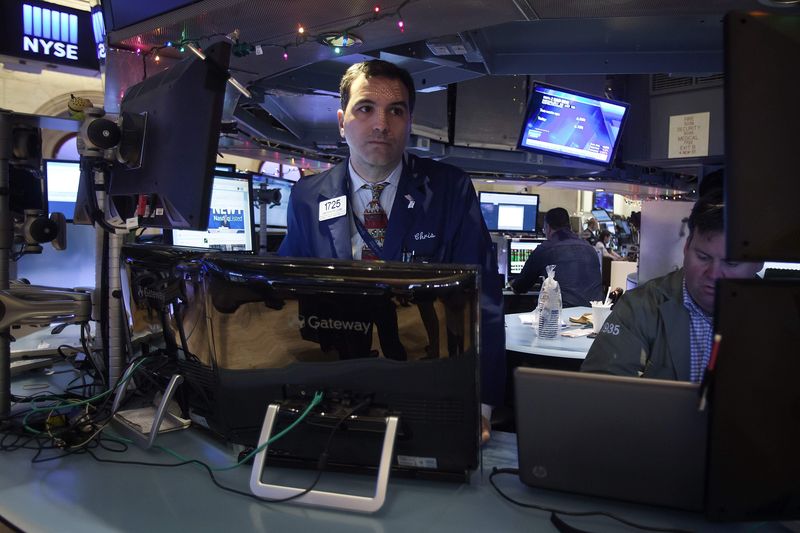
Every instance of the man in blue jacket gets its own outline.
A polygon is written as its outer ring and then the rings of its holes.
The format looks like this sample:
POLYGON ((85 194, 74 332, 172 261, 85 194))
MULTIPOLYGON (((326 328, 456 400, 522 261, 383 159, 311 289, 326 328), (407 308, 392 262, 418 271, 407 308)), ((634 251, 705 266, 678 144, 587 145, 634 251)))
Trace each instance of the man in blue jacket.
POLYGON ((293 189, 288 208, 287 234, 277 253, 284 256, 354 259, 410 260, 422 262, 477 264, 481 271, 481 368, 482 402, 488 405, 500 405, 504 402, 505 347, 501 281, 487 228, 483 220, 476 194, 467 175, 458 168, 403 153, 410 134, 415 98, 414 83, 409 73, 389 62, 373 60, 352 65, 343 76, 340 87, 341 105, 338 115, 340 133, 349 146, 349 159, 324 173, 302 178, 293 189), (373 226, 364 216, 365 208, 368 214, 377 195, 388 220, 386 228, 373 226), (376 184, 380 190, 376 193, 372 189, 376 184))
POLYGON ((568 211, 558 206, 546 212, 544 219, 544 230, 547 240, 536 248, 527 259, 521 273, 510 285, 516 293, 528 292, 541 276, 546 276, 546 265, 556 265, 555 279, 559 284, 562 297, 563 307, 589 306, 591 300, 599 300, 603 298, 600 264, 596 249, 585 240, 571 231, 568 211))

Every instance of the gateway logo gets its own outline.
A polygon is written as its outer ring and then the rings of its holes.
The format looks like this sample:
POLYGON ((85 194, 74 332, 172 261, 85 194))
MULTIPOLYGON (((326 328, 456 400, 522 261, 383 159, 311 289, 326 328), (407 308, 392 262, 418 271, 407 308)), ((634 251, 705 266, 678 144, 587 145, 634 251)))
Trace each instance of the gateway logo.
POLYGON ((300 327, 303 328, 307 326, 314 330, 320 329, 338 331, 352 331, 361 333, 366 335, 369 331, 370 322, 351 321, 334 319, 321 318, 313 314, 307 318, 302 315, 299 316, 300 327))
POLYGON ((23 47, 24 51, 60 58, 78 60, 78 15, 60 12, 23 3, 23 47))

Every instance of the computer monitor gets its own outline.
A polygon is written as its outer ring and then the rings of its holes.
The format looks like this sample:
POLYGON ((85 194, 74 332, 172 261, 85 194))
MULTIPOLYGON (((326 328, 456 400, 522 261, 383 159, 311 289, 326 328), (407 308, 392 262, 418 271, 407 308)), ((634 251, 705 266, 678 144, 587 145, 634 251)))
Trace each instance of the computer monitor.
POLYGON ((800 280, 721 279, 717 282, 714 321, 714 330, 721 338, 708 392, 710 414, 706 503, 708 516, 716 520, 759 521, 800 519, 800 454, 800 425, 797 420, 800 392, 795 379, 800 372, 800 344, 797 333, 800 329, 800 280))
POLYGON ((204 231, 172 229, 171 236, 172 244, 176 246, 202 248, 211 248, 223 251, 243 251, 252 252, 254 239, 251 184, 247 175, 217 171, 214 176, 210 206, 208 216, 208 228, 204 231))
POLYGON ((509 240, 507 253, 508 261, 508 265, 507 278, 510 280, 517 276, 521 273, 523 267, 528 258, 538 246, 542 244, 542 240, 534 241, 509 240))
POLYGON ((260 174, 252 174, 252 182, 255 200, 254 205, 254 223, 260 226, 260 209, 257 200, 259 190, 264 186, 268 190, 277 190, 280 194, 280 203, 270 205, 266 211, 266 224, 268 228, 286 228, 287 224, 288 204, 294 182, 286 179, 260 174))
POLYGON ((609 231, 612 235, 617 233, 616 232, 616 227, 614 221, 605 221, 599 223, 600 227, 605 230, 609 231))
POLYGON ((597 222, 601 224, 605 222, 609 222, 612 220, 610 216, 606 210, 601 208, 596 208, 591 211, 592 215, 597 221, 597 222))
POLYGON ((613 212, 614 210, 614 194, 605 192, 594 192, 594 209, 602 209, 613 212))
POLYGON ((121 140, 118 150, 119 157, 127 163, 115 165, 112 170, 109 191, 123 217, 131 216, 140 195, 148 195, 157 215, 141 219, 141 224, 153 227, 206 230, 209 222, 208 215, 228 71, 230 44, 219 42, 204 49, 205 61, 193 55, 127 89, 120 104, 121 140))
POLYGON ((44 162, 47 187, 47 195, 50 213, 59 212, 63 214, 68 221, 72 221, 74 214, 80 179, 80 164, 76 161, 46 160, 44 162))
POLYGON ((629 104, 587 94, 535 81, 517 146, 519 149, 608 166, 612 164, 618 148, 620 136, 627 114, 629 104))
POLYGON ((528 234, 534 234, 537 228, 536 224, 539 204, 539 194, 529 194, 493 192, 480 191, 479 196, 480 208, 489 231, 528 234))
POLYGON ((800 223, 794 213, 797 208, 795 194, 783 192, 788 190, 786 186, 796 174, 797 152, 797 125, 800 121, 800 104, 797 97, 797 88, 800 84, 800 69, 785 67, 795 63, 800 55, 800 16, 796 12, 787 14, 754 10, 749 12, 731 12, 724 18, 725 52, 724 130, 725 134, 725 205, 726 257, 731 260, 746 261, 760 260, 790 262, 800 262, 800 223))
MULTIPOLYGON (((375 471, 383 437, 383 421, 390 413, 399 416, 399 431, 392 459, 393 470, 416 476, 443 476, 463 481, 478 464, 480 413, 478 369, 479 341, 477 334, 479 291, 476 267, 390 262, 375 268, 367 262, 234 255, 220 252, 198 257, 196 249, 183 254, 176 248, 126 245, 121 252, 132 288, 133 306, 138 309, 164 309, 156 291, 137 290, 136 283, 147 283, 149 287, 181 285, 186 297, 182 324, 190 356, 178 356, 179 371, 185 378, 182 397, 186 414, 229 442, 255 446, 268 404, 281 403, 277 432, 289 425, 317 390, 324 393, 323 403, 312 416, 269 447, 269 461, 315 468, 321 451, 342 411, 365 401, 365 407, 334 434, 327 463, 331 467, 375 471)), ((180 345, 180 334, 171 328, 171 339, 180 345)), ((148 320, 148 313, 135 313, 138 320, 148 320)), ((150 319, 161 323, 156 312, 150 319)))

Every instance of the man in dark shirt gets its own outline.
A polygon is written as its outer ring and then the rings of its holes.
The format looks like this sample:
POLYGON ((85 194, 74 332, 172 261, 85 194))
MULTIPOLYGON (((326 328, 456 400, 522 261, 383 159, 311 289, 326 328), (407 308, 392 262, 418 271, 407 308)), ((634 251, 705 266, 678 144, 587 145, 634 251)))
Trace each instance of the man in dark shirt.
POLYGON ((510 285, 516 293, 526 292, 538 281, 539 277, 547 275, 544 268, 548 265, 556 265, 555 278, 559 284, 562 297, 563 307, 590 306, 590 300, 600 300, 603 296, 600 265, 598 255, 594 247, 571 231, 568 211, 563 208, 555 208, 548 211, 544 218, 544 230, 547 241, 538 246, 528 258, 520 274, 510 285))

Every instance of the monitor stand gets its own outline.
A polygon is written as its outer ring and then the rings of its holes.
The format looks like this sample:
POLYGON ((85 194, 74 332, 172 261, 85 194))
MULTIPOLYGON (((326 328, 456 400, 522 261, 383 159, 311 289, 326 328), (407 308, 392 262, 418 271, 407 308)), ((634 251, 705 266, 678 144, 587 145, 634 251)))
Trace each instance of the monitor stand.
MULTIPOLYGON (((339 493, 312 490, 294 500, 299 503, 314 506, 369 513, 379 510, 384 503, 387 489, 393 451, 399 418, 395 416, 389 416, 385 418, 386 428, 378 471, 376 486, 374 495, 370 497, 339 493)), ((251 477, 250 486, 251 492, 260 498, 277 500, 287 498, 302 493, 306 489, 264 483, 261 479, 265 464, 267 445, 255 455, 251 477)), ((270 404, 267 410, 257 446, 259 448, 269 442, 274 424, 280 408, 280 404, 270 404)))

